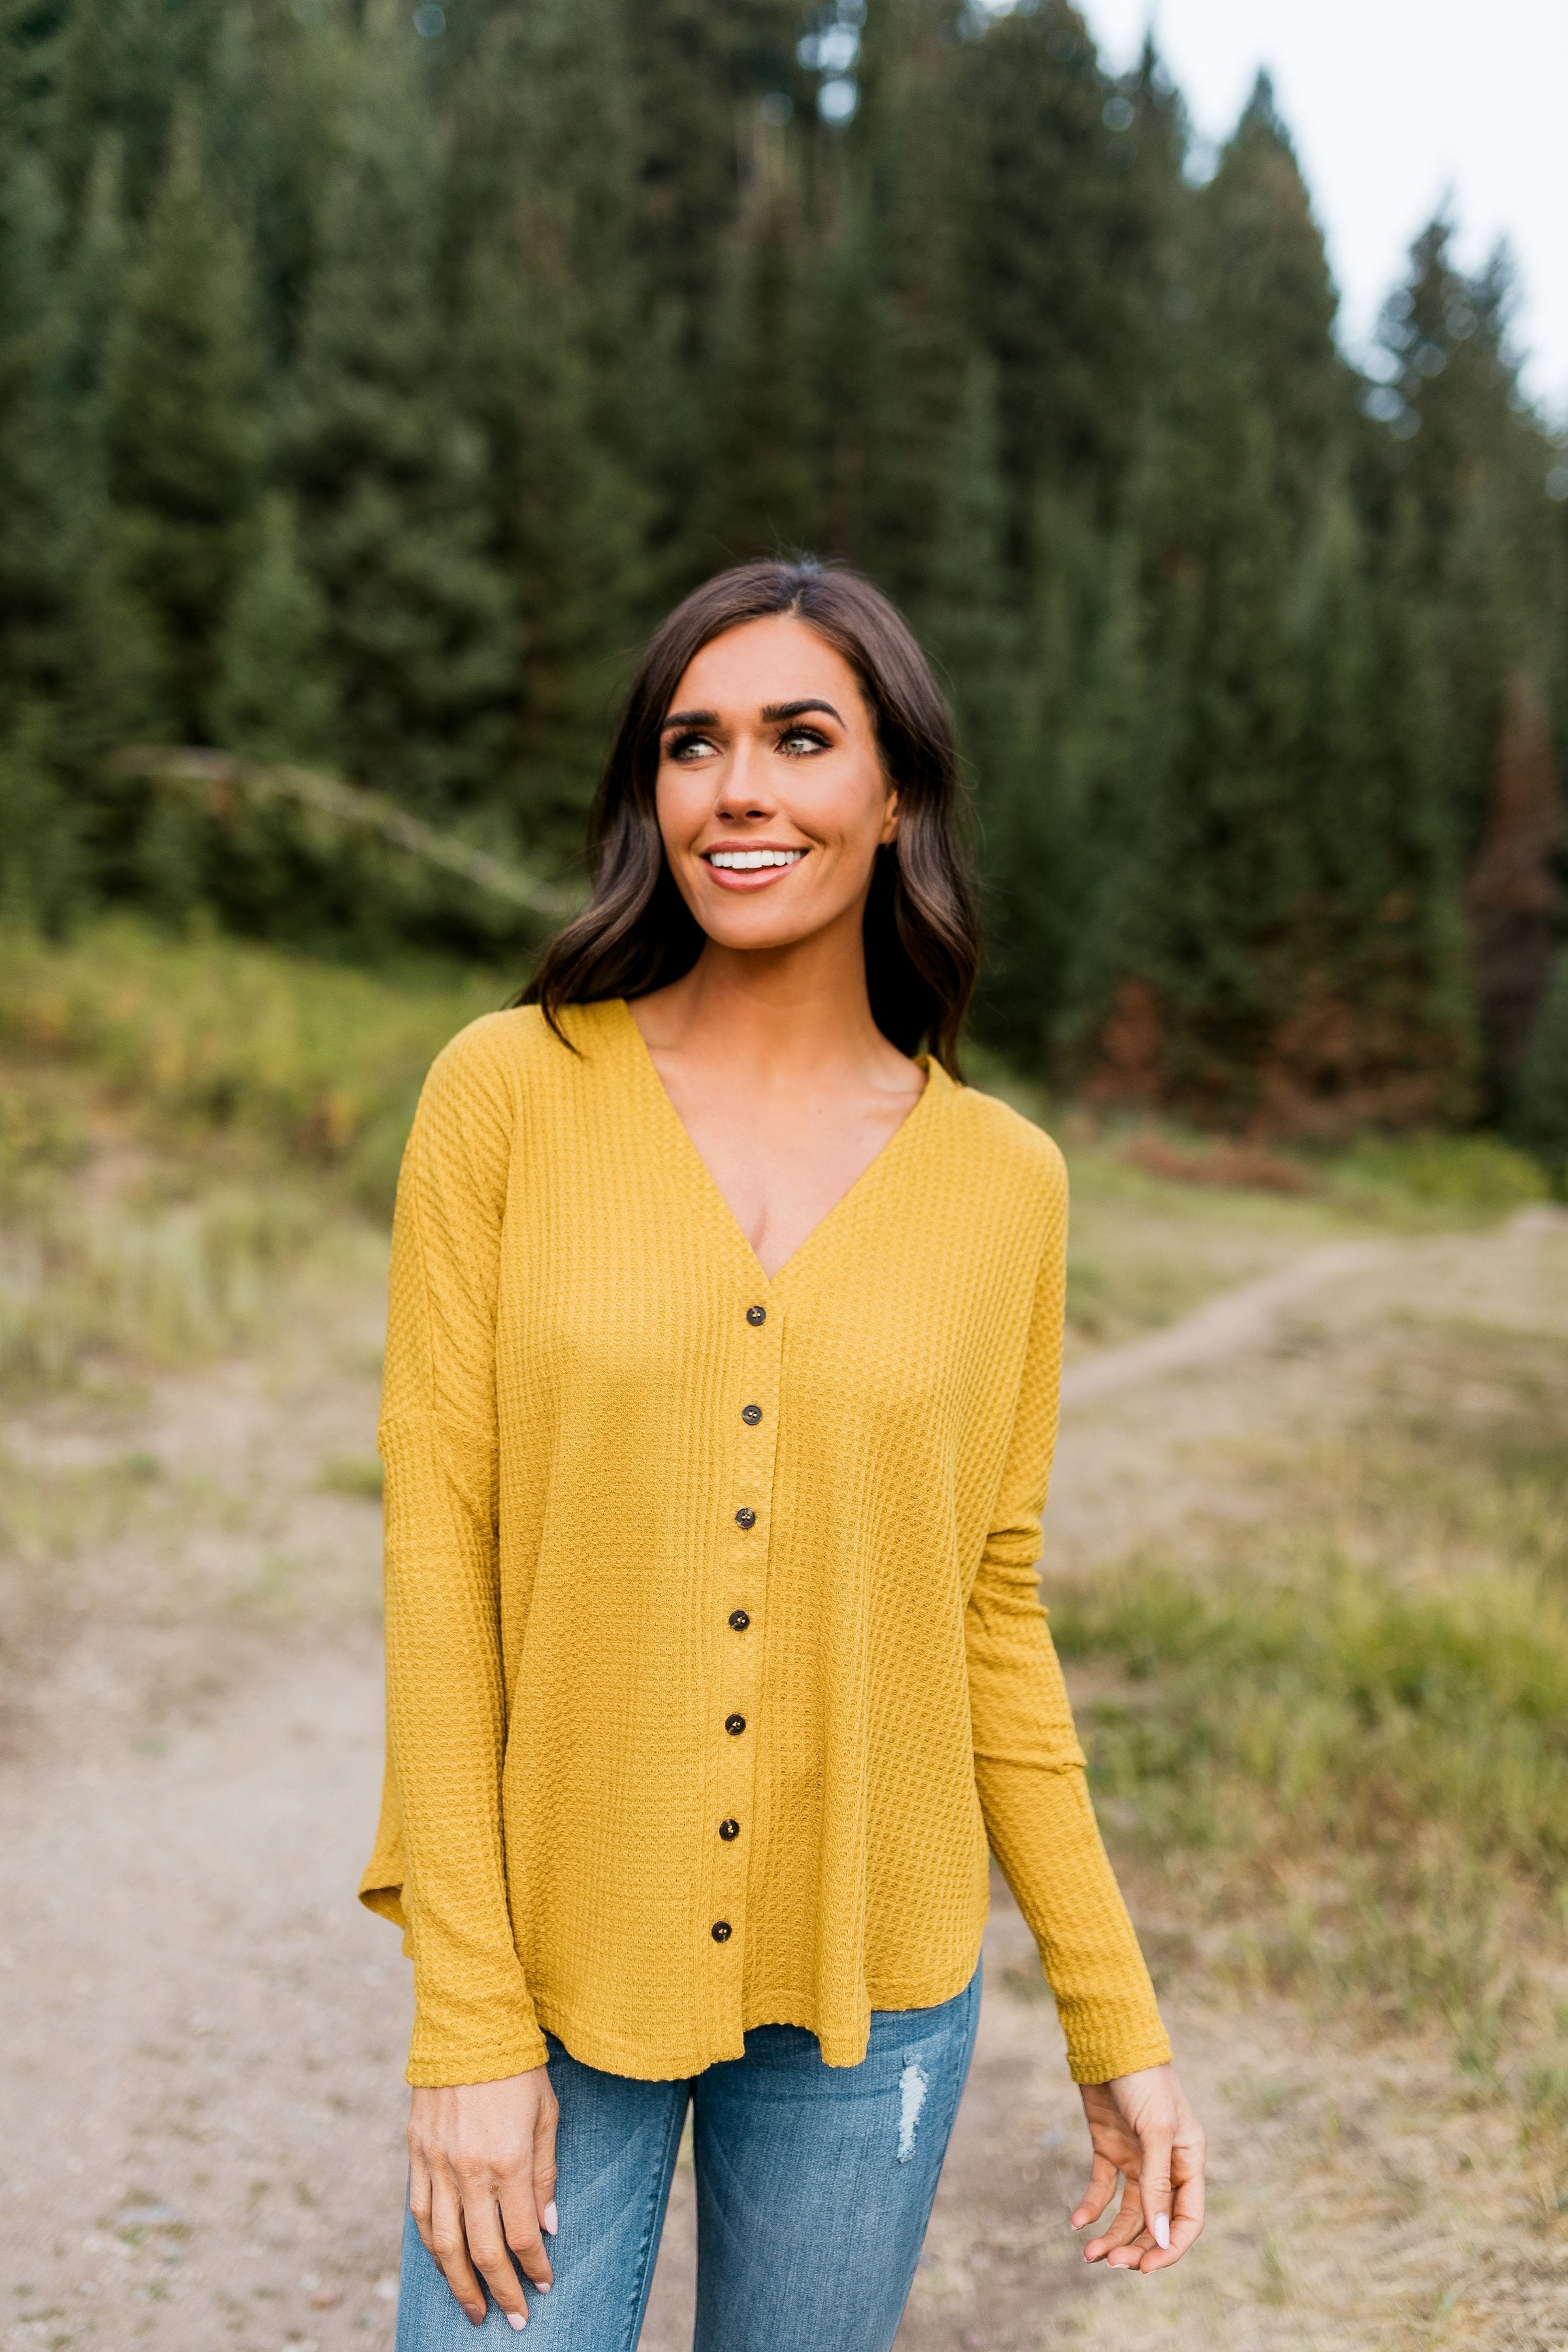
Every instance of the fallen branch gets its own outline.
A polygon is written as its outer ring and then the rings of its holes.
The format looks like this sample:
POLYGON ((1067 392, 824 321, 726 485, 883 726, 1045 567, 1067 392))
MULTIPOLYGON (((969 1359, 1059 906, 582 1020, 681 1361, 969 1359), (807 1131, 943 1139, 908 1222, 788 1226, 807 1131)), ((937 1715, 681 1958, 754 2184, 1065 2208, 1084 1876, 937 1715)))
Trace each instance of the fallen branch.
POLYGON ((581 896, 560 888, 525 869, 431 826, 385 798, 313 770, 247 761, 222 751, 194 748, 135 746, 118 753, 114 764, 121 773, 173 782, 205 793, 215 814, 222 814, 224 799, 237 791, 258 798, 288 798, 342 822, 374 834, 429 863, 457 874, 494 895, 557 921, 577 911, 581 896))

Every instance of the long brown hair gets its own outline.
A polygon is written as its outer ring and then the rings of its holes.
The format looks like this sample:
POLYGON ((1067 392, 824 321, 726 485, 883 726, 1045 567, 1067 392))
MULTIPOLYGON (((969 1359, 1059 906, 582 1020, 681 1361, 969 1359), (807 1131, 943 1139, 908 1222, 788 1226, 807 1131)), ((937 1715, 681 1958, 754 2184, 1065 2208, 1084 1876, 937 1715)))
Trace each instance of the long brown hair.
POLYGON ((668 871, 657 818, 656 793, 661 729, 683 673, 704 645, 738 625, 763 617, 789 614, 811 627, 850 665, 871 715, 884 771, 900 793, 898 839, 879 851, 863 924, 870 1010, 879 1028, 903 1052, 913 1055, 924 1045, 956 1076, 958 1034, 975 980, 979 953, 978 897, 964 836, 965 810, 948 715, 930 668, 903 617, 869 581, 847 568, 809 561, 759 561, 723 572, 691 593, 662 623, 642 655, 588 819, 591 895, 585 908, 550 942, 519 1003, 537 1003, 558 1035, 561 1007, 620 996, 639 997, 684 976, 694 966, 706 938, 668 871))

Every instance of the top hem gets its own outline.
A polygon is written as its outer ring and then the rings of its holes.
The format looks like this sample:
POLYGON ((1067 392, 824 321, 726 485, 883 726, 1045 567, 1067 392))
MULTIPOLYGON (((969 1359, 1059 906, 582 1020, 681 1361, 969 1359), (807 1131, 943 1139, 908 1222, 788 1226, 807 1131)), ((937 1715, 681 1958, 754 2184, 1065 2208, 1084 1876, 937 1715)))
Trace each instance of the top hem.
POLYGON ((837 2068, 853 2067, 864 2061, 868 2044, 870 2013, 920 2010, 940 2006, 966 1990, 979 1963, 979 1947, 966 1964, 937 1979, 901 1980, 868 1986, 868 2009, 857 2028, 849 2032, 823 2029, 810 1998, 797 1991, 765 1990, 748 1999, 742 2008, 740 2041, 711 2046, 691 2043, 679 2053, 658 2053, 601 2031, 585 2020, 535 1992, 534 2009, 541 2027, 553 2035, 579 2063, 633 2080, 667 2081, 690 2078, 715 2064, 744 2056, 744 2033, 765 2025, 792 2025, 816 2035, 825 2064, 837 2068))

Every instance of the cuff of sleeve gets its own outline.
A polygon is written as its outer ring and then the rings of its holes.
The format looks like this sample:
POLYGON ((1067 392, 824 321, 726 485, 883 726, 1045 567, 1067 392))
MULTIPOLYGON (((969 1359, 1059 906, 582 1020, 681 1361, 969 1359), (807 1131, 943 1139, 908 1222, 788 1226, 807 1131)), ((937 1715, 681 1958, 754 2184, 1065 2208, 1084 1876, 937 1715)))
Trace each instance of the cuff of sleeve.
POLYGON ((1162 2030, 1142 2037, 1110 2038, 1102 2041, 1074 2037, 1069 2032, 1068 2053, 1069 2071, 1074 2083, 1084 2084, 1101 2084, 1131 2073, 1169 2063, 1173 2056, 1171 2044, 1162 2030))
POLYGON ((502 2042, 447 2050, 430 2049, 416 2045, 410 2054, 405 2078, 411 2086, 437 2088, 500 2081, 544 2065, 549 2055, 543 2035, 534 2024, 502 2042))

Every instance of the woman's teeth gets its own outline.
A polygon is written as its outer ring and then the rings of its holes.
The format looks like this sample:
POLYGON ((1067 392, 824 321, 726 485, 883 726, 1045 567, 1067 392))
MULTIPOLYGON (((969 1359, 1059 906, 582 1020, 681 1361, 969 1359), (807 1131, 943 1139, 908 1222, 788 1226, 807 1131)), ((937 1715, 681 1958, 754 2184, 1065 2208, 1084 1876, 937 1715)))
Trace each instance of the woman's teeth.
POLYGON ((766 866, 785 866, 796 863, 805 853, 798 850, 780 850, 752 849, 735 851, 715 851, 708 854, 708 862, 714 866, 729 870, 747 870, 766 866))

